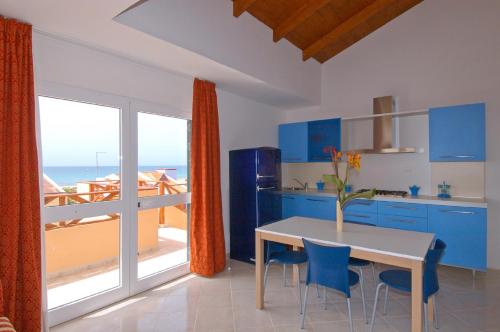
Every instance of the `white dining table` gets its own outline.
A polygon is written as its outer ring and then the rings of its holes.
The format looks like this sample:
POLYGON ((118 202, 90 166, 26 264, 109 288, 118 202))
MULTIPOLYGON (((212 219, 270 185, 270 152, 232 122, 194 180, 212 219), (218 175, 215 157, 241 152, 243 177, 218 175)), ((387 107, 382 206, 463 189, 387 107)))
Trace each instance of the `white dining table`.
MULTIPOLYGON (((422 332, 423 280, 423 267, 426 254, 434 240, 435 234, 384 228, 348 223, 344 223, 342 232, 336 232, 336 222, 327 220, 299 217, 293 217, 263 226, 255 229, 256 261, 256 309, 264 309, 263 285, 264 280, 264 241, 268 240, 293 246, 295 250, 303 246, 303 238, 319 243, 332 246, 351 246, 351 256, 357 258, 364 259, 374 262, 410 269, 412 274, 411 332, 422 332)), ((432 301, 429 301, 429 321, 433 319, 432 301)))

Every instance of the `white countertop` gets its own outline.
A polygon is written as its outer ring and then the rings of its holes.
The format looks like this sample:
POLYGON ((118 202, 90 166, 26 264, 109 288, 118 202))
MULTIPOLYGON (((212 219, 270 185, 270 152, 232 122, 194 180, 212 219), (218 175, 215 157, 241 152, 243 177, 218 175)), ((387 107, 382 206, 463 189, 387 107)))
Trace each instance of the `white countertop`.
MULTIPOLYGON (((472 198, 453 197, 449 199, 442 199, 435 196, 429 196, 421 195, 416 197, 412 197, 409 195, 406 197, 396 197, 377 195, 372 199, 379 201, 387 201, 411 203, 452 206, 470 207, 483 208, 487 208, 487 203, 486 199, 472 198)), ((336 197, 337 193, 334 191, 324 190, 326 191, 318 191, 315 189, 309 189, 308 191, 300 190, 283 190, 279 192, 284 194, 307 195, 313 195, 329 197, 336 197)))
POLYGON ((434 238, 434 234, 368 226, 355 224, 344 223, 342 234, 336 232, 336 222, 312 218, 296 217, 292 217, 287 219, 260 227, 255 230, 259 231, 274 234, 284 235, 300 239, 305 238, 313 241, 330 245, 335 245, 339 246, 346 245, 356 249, 392 256, 406 258, 416 260, 423 261, 428 249, 431 245, 434 238))

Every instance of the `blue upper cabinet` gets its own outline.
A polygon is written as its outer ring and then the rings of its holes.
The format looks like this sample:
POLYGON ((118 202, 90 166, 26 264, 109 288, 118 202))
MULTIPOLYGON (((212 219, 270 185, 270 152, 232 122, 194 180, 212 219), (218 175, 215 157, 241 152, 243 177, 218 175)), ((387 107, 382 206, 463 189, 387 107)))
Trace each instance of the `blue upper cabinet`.
POLYGON ((429 156, 431 162, 478 161, 485 161, 486 157, 485 148, 485 103, 471 104, 435 108, 431 108, 429 112, 429 156))
POLYGON ((321 162, 330 161, 330 154, 324 149, 327 147, 336 147, 339 151, 341 148, 341 121, 339 117, 336 119, 320 120, 316 121, 296 123, 284 124, 279 125, 279 147, 281 150, 282 162, 294 163, 295 162, 321 162))
POLYGON ((313 121, 308 123, 308 160, 311 162, 327 162, 331 160, 329 150, 324 148, 335 147, 339 152, 341 149, 341 119, 339 118, 333 119, 313 121))
POLYGON ((301 123, 297 123, 283 124, 279 125, 279 147, 281 150, 281 154, 282 162, 286 162, 290 163, 297 162, 308 162, 308 124, 306 121, 301 123))

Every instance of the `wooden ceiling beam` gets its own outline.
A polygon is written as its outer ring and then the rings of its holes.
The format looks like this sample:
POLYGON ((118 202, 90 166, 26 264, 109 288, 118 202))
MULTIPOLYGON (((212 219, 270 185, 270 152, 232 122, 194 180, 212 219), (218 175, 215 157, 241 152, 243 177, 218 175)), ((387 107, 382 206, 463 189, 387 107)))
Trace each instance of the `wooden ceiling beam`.
POLYGON ((233 16, 238 17, 244 12, 253 4, 258 0, 233 0, 233 16))
POLYGON ((303 50, 303 61, 313 57, 326 47, 338 41, 342 36, 365 22, 370 18, 379 13, 388 6, 393 4, 396 0, 377 0, 372 3, 339 25, 331 31, 319 39, 303 50))
POLYGON ((332 0, 309 0, 302 6, 293 13, 276 27, 273 32, 273 38, 274 42, 278 42, 282 38, 295 29, 302 23, 327 4, 332 0))

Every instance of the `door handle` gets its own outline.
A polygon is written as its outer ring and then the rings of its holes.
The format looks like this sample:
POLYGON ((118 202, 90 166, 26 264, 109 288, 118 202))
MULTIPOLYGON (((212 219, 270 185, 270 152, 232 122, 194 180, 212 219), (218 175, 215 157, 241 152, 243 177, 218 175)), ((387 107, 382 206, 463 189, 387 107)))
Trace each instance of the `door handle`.
POLYGON ((275 187, 263 187, 257 186, 257 191, 262 191, 276 189, 275 187))
POLYGON ((264 178, 273 178, 276 176, 272 175, 261 175, 257 174, 257 179, 264 178))

